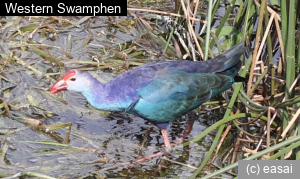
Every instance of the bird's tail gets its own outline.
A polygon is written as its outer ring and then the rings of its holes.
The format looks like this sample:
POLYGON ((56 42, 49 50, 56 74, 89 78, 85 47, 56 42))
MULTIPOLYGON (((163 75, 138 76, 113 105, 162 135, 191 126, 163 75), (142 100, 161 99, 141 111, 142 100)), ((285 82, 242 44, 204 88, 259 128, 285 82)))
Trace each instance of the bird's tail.
POLYGON ((240 76, 235 76, 234 78, 235 82, 246 82, 247 80, 248 79, 240 76))
POLYGON ((228 71, 228 74, 233 73, 231 74, 235 74, 237 73, 236 68, 238 71, 241 66, 240 56, 245 52, 246 47, 244 46, 244 42, 241 42, 230 49, 224 53, 220 55, 219 55, 213 59, 209 60, 206 62, 209 67, 209 69, 207 69, 207 72, 222 73, 228 71))
POLYGON ((219 72, 216 73, 223 74, 229 76, 235 77, 236 76, 238 72, 241 67, 242 63, 243 62, 239 60, 237 64, 234 65, 229 68, 226 69, 226 70, 219 72))
POLYGON ((246 81, 246 79, 237 75, 237 74, 241 67, 242 63, 241 59, 240 61, 240 56, 245 52, 246 48, 244 45, 244 42, 241 42, 223 54, 215 58, 218 58, 220 63, 224 63, 223 67, 218 69, 217 73, 223 74, 234 77, 235 78, 235 82, 242 82, 246 81))

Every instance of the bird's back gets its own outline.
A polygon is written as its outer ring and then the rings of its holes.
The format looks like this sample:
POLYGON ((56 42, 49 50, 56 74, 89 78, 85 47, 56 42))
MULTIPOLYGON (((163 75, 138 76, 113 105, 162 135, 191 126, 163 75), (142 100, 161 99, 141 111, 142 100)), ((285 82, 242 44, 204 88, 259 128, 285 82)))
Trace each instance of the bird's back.
POLYGON ((244 45, 241 43, 224 53, 211 60, 198 62, 181 60, 154 62, 143 65, 128 71, 120 75, 106 85, 107 90, 109 90, 109 98, 118 103, 123 103, 124 110, 131 113, 136 114, 144 118, 154 122, 165 122, 171 120, 180 116, 197 107, 217 94, 228 89, 232 84, 237 73, 241 66, 240 56, 244 53, 244 45))

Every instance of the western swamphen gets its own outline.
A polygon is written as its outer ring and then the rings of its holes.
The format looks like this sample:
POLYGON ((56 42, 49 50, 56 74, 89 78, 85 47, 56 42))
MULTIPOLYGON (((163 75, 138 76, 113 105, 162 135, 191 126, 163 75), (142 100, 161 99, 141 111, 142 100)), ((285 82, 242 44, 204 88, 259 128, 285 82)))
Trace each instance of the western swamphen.
POLYGON ((150 63, 137 67, 123 73, 104 85, 87 72, 76 70, 75 69, 67 70, 63 78, 56 82, 50 90, 50 93, 56 93, 65 90, 73 90, 81 93, 93 107, 101 110, 125 112, 139 116, 155 124, 161 131, 166 149, 170 151, 171 147, 168 136, 168 129, 169 122, 184 115, 220 93, 230 88, 236 78, 237 73, 241 66, 240 56, 244 53, 245 49, 244 44, 240 43, 223 54, 218 56, 211 60, 198 62, 182 60, 166 61, 162 61, 150 63))

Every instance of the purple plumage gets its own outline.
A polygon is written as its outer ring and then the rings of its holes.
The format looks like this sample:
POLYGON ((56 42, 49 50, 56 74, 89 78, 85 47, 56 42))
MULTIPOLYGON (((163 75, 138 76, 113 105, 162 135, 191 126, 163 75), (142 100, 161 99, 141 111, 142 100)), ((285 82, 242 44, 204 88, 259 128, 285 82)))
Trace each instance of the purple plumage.
POLYGON ((225 53, 211 60, 199 62, 179 60, 173 61, 166 61, 149 63, 132 69, 120 75, 110 82, 103 84, 98 81, 87 72, 76 70, 68 70, 62 79, 55 83, 49 93, 56 93, 65 90, 71 90, 80 92, 94 108, 103 110, 127 112, 141 117, 150 121, 160 128, 163 135, 164 143, 169 151, 171 147, 168 137, 167 128, 169 122, 177 118, 198 107, 218 94, 230 88, 241 65, 240 57, 244 51, 244 44, 240 43, 225 53))

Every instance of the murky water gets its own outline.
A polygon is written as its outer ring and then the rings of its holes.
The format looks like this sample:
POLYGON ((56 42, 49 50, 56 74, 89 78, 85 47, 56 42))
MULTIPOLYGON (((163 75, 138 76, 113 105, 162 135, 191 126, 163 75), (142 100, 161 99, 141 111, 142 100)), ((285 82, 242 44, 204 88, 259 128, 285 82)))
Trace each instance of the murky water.
MULTIPOLYGON (((170 161, 166 161, 159 157, 139 164, 130 164, 130 162, 163 150, 163 142, 158 128, 143 119, 127 114, 100 112, 92 108, 80 94, 73 92, 66 92, 56 95, 49 95, 48 90, 54 82, 53 78, 58 77, 56 72, 60 71, 58 65, 52 60, 34 51, 32 47, 38 47, 63 62, 66 68, 84 67, 90 68, 87 64, 74 62, 68 58, 92 63, 92 56, 96 56, 104 62, 114 64, 113 68, 106 67, 98 76, 106 81, 112 79, 115 75, 124 71, 124 62, 112 61, 110 57, 114 60, 118 59, 115 55, 116 51, 121 51, 125 44, 137 46, 137 50, 144 50, 144 62, 165 58, 161 56, 163 48, 158 45, 154 45, 150 38, 144 38, 130 25, 126 25, 125 21, 133 21, 132 17, 118 17, 114 18, 100 17, 87 19, 78 27, 74 24, 60 22, 60 25, 53 25, 49 18, 8 17, 10 18, 2 18, 1 60, 7 60, 7 66, 2 61, 1 88, 10 88, 1 92, 1 99, 10 104, 12 115, 38 119, 45 125, 51 125, 63 123, 72 123, 70 141, 67 146, 38 143, 42 142, 52 142, 62 144, 67 134, 67 128, 46 132, 27 125, 17 120, 12 120, 8 114, 0 115, 0 137, 2 157, 0 161, 0 174, 12 175, 22 172, 35 172, 58 178, 93 178, 93 176, 105 176, 109 178, 152 178, 156 177, 179 178, 185 178, 193 173, 195 169, 170 161), (36 25, 38 21, 45 23, 44 28, 40 28, 33 34, 32 39, 27 39, 31 32, 23 29, 23 34, 18 34, 17 28, 32 25, 36 25), (28 46, 24 43, 45 44, 50 46, 28 46), (21 61, 10 57, 12 51, 21 61), (45 116, 46 111, 56 115, 45 116), (15 24, 18 20, 21 24, 15 24), (51 74, 49 78, 46 74, 51 74), (162 169, 158 170, 161 165, 162 169), (71 46, 68 42, 72 42, 71 46)), ((175 151, 168 157, 171 160, 196 167, 200 165, 212 140, 213 136, 209 135, 203 141, 175 151)), ((170 137, 172 141, 178 138, 185 128, 185 120, 179 119, 170 124, 170 137)), ((208 115, 202 115, 196 122, 188 140, 201 133, 206 128, 201 121, 210 120, 208 115)), ((81 21, 82 17, 70 18, 73 22, 81 21)), ((128 58, 129 62, 140 61, 136 58, 128 58)), ((166 7, 172 8, 170 2, 166 2, 166 7)), ((148 4, 156 6, 162 7, 153 2, 148 4)), ((59 17, 54 21, 59 21, 59 17)))

